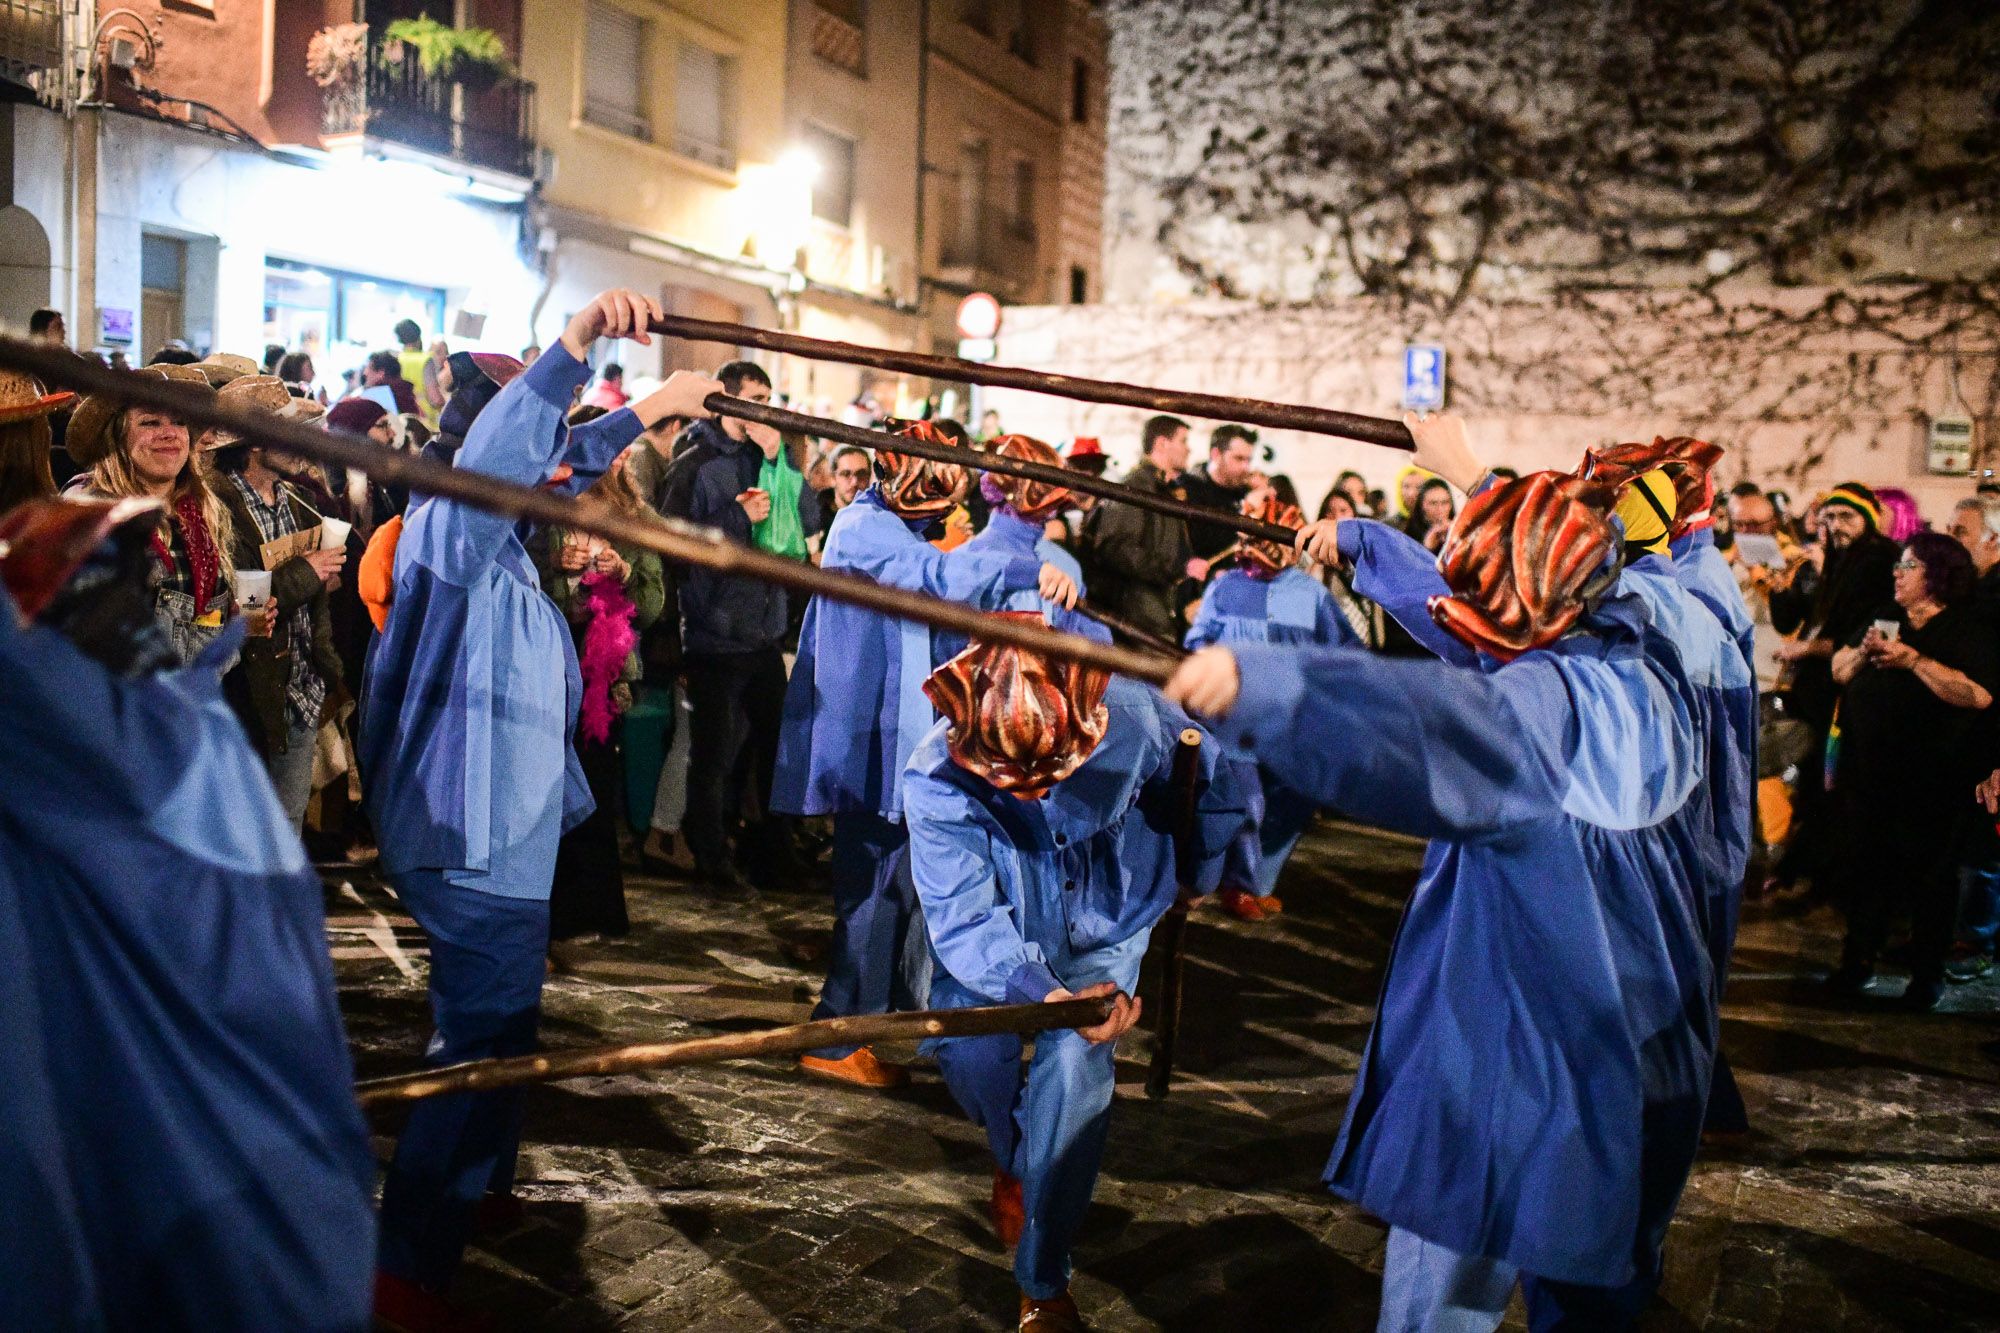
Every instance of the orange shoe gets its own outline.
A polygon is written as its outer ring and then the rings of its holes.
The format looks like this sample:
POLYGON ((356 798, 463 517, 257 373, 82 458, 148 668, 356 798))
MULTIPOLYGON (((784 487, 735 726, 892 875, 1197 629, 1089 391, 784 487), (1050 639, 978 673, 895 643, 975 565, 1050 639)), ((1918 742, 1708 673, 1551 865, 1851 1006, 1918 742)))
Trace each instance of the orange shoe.
POLYGON ((1025 1214, 1022 1182, 997 1169, 994 1174, 990 1205, 990 1213, 998 1235, 1004 1246, 1010 1249, 1017 1245, 1025 1223, 1025 1214))
POLYGON ((843 1059, 836 1060, 808 1055, 800 1056, 798 1062, 800 1068, 806 1073, 863 1087, 878 1088, 900 1087, 908 1083, 908 1072, 904 1067, 880 1061, 868 1047, 860 1047, 843 1059))
POLYGON ((1222 911, 1233 917, 1248 922, 1257 922, 1264 919, 1266 912, 1260 899, 1240 888, 1233 886, 1222 888, 1217 895, 1222 911))
POLYGON ((1281 914, 1284 910, 1283 901, 1274 895, 1271 895, 1256 899, 1266 917, 1281 914))
POLYGON ((1074 1300, 1067 1290, 1058 1297, 1045 1300, 1030 1297, 1023 1293, 1020 1299, 1018 1333, 1085 1333, 1086 1329, 1074 1300))

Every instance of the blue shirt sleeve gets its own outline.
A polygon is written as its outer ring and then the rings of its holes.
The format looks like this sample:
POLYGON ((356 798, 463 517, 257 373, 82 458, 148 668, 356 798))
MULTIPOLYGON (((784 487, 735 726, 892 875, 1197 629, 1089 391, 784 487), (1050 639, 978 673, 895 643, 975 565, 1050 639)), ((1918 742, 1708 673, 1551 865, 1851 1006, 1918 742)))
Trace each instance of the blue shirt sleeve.
POLYGON ((911 534, 904 540, 855 542, 848 547, 842 567, 866 575, 883 584, 971 604, 984 609, 999 609, 1013 592, 1038 587, 1040 565, 1037 560, 969 553, 964 547, 950 556, 911 534))
POLYGON ((640 420, 630 408, 621 409, 570 428, 568 448, 563 458, 573 469, 573 475, 558 489, 565 494, 579 494, 608 470, 611 463, 644 431, 640 420))
POLYGON ((1553 663, 1529 657, 1488 675, 1437 662, 1376 657, 1362 650, 1340 647, 1304 651, 1280 646, 1244 645, 1233 648, 1242 688, 1230 715, 1209 724, 1220 741, 1258 759, 1294 790, 1380 826, 1420 836, 1462 840, 1489 835, 1560 813, 1568 784, 1565 776, 1576 717, 1568 688, 1553 663))
MULTIPOLYGON (((537 486, 550 476, 566 450, 568 438, 566 419, 576 387, 588 378, 590 370, 558 341, 495 396, 477 416, 454 465, 525 486, 537 486)), ((514 519, 476 510, 441 497, 424 506, 413 521, 431 529, 418 545, 430 555, 436 574, 452 583, 466 586, 486 572, 514 531, 514 519)))
POLYGON ((1428 613, 1429 598, 1449 595, 1450 590, 1436 567, 1436 556, 1420 542, 1391 527, 1374 520, 1352 519, 1339 522, 1335 538, 1342 557, 1354 571, 1354 593, 1380 606, 1418 642, 1444 660, 1464 666, 1475 665, 1478 654, 1438 626, 1428 613))
POLYGON ((1201 600, 1200 607, 1195 620, 1184 637, 1183 646, 1191 651, 1219 642, 1221 634, 1221 618, 1214 612, 1216 585, 1212 583, 1201 600))

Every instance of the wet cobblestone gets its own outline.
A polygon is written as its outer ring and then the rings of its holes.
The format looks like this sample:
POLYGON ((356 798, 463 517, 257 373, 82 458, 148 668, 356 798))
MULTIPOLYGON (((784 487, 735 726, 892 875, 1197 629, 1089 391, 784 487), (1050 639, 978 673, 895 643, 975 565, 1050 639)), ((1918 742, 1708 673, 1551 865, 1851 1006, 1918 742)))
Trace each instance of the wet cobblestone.
MULTIPOLYGON (((586 1080, 531 1091, 520 1174, 524 1220, 472 1250, 457 1295, 507 1329, 740 1330, 1011 1328, 1016 1288, 984 1209, 991 1168, 982 1141, 927 1065, 907 1089, 882 1094, 806 1080, 785 1063, 747 1063, 586 1080)), ((1368 1329, 1374 1325, 1384 1229, 1317 1186, 1351 1083, 1400 903, 1414 879, 1420 849, 1408 841, 1329 824, 1309 835, 1287 876, 1284 917, 1253 927, 1198 912, 1190 931, 1181 1069, 1165 1102, 1142 1095, 1150 1033, 1126 1038, 1106 1167, 1077 1254, 1076 1297, 1096 1329, 1368 1329)), ((1752 1137, 1699 1163, 1669 1242, 1666 1281, 1648 1328, 1989 1330, 2000 1326, 2000 1072, 1977 1048, 2000 1034, 2000 982, 1954 989, 1941 1015, 1823 1002, 1812 984, 1838 951, 1832 912, 1749 908, 1724 1015, 1724 1040, 1752 1111, 1752 1137)), ((631 937, 571 950, 572 970, 550 978, 544 1034, 552 1047, 696 1036, 806 1018, 829 914, 823 892, 770 895, 752 907, 715 906, 672 884, 633 879, 631 937)), ((378 884, 330 871, 330 933, 358 1071, 364 1078, 413 1066, 426 1036, 421 937, 378 884)), ((400 1114, 376 1115, 377 1151, 387 1157, 400 1114)))

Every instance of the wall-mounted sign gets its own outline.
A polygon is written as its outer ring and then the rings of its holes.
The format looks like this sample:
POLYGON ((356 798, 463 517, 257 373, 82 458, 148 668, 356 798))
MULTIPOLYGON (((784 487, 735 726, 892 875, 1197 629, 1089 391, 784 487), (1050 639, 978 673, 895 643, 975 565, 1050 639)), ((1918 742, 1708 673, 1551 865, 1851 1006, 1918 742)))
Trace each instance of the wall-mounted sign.
POLYGON ((135 325, 135 312, 130 309, 99 307, 100 325, 99 341, 108 344, 130 345, 134 341, 135 325))
POLYGON ((1971 470, 1973 434, 1973 421, 1966 417, 1935 417, 1929 424, 1927 448, 1928 467, 1933 474, 1964 475, 1971 470))
POLYGON ((1437 411, 1443 407, 1445 399, 1446 353, 1442 345, 1412 344, 1405 349, 1402 403, 1405 410, 1423 412, 1437 411))
POLYGON ((988 292, 974 292, 965 297, 958 306, 956 319, 957 331, 962 339, 977 340, 991 340, 997 337, 1001 322, 1001 308, 999 300, 988 292))

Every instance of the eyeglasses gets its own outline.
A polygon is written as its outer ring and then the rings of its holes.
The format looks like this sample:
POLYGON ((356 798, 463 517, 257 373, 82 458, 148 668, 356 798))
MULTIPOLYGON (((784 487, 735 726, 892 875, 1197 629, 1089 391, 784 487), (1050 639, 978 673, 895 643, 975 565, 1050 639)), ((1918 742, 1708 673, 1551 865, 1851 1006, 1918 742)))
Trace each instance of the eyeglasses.
POLYGON ((1897 572, 1906 572, 1922 569, 1921 561, 1907 557, 1896 562, 1892 568, 1897 572))
POLYGON ((869 474, 868 470, 837 469, 834 475, 840 478, 856 480, 865 480, 869 474))

